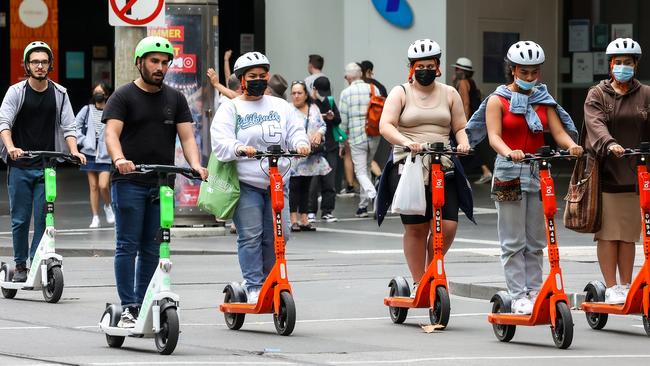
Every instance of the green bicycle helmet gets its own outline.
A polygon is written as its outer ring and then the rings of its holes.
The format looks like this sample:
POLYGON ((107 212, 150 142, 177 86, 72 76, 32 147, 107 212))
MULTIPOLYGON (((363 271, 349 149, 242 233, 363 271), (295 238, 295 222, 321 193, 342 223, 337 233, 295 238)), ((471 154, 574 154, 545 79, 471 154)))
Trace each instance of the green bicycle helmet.
POLYGON ((48 44, 42 41, 32 41, 25 47, 23 55, 24 67, 29 75, 28 61, 29 63, 29 56, 32 52, 37 51, 43 51, 47 53, 50 61, 49 70, 51 71, 53 67, 53 53, 51 49, 48 44))
POLYGON ((137 64, 137 60, 142 57, 146 54, 152 52, 156 52, 165 53, 169 55, 170 62, 174 57, 172 44, 165 38, 157 36, 148 36, 140 41, 137 45, 135 49, 134 59, 134 63, 137 64))

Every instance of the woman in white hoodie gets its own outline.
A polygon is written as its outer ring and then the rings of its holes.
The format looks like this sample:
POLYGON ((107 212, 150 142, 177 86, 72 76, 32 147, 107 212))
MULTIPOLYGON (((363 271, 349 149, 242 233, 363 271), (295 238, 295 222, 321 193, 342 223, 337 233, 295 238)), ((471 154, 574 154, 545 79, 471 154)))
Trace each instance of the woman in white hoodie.
MULTIPOLYGON (((295 113, 295 109, 285 100, 264 94, 268 84, 270 63, 264 55, 258 52, 249 52, 239 57, 234 66, 234 73, 241 82, 244 94, 221 105, 214 117, 211 128, 211 140, 215 156, 221 161, 231 161, 237 159, 237 168, 240 185, 240 197, 232 219, 237 228, 238 257, 250 304, 257 302, 259 291, 266 277, 275 263, 273 217, 269 191, 268 162, 238 157, 246 155, 251 158, 256 151, 266 151, 270 145, 281 145, 283 150, 294 149, 301 154, 306 155, 310 154, 310 144, 303 125, 303 120, 295 113)), ((289 170, 289 159, 280 159, 279 168, 283 174, 289 170)), ((285 208, 282 213, 284 223, 288 222, 288 206, 285 193, 285 208)))

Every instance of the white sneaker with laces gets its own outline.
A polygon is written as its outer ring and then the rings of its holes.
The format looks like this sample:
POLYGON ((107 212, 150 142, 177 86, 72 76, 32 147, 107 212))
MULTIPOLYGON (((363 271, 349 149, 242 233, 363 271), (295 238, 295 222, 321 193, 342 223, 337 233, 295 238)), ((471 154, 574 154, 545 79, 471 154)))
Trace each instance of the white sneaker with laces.
POLYGON ((250 304, 256 304, 258 301, 260 290, 261 289, 252 289, 247 291, 248 292, 247 297, 247 302, 250 304))
POLYGON ((605 296, 605 303, 610 304, 621 304, 625 303, 627 295, 628 290, 624 287, 620 285, 616 285, 606 289, 605 296))
POLYGON ((107 223, 110 224, 114 224, 115 222, 115 218, 111 205, 104 205, 104 210, 106 218, 107 223))
POLYGON ((308 213, 308 222, 311 223, 315 223, 317 221, 316 216, 316 214, 314 213, 308 213))
POLYGON ((100 221, 99 216, 95 215, 92 218, 91 225, 90 223, 89 228, 99 228, 100 226, 100 221))
POLYGON ((531 314, 533 309, 533 302, 527 297, 520 297, 522 298, 515 299, 512 303, 512 309, 513 313, 518 314, 531 314))
POLYGON ((117 327, 122 328, 134 328, 135 326, 136 320, 134 316, 131 313, 129 308, 126 308, 122 313, 120 320, 117 325, 117 327))
POLYGON ((414 281, 410 295, 410 298, 415 298, 417 291, 419 283, 415 282, 414 281))

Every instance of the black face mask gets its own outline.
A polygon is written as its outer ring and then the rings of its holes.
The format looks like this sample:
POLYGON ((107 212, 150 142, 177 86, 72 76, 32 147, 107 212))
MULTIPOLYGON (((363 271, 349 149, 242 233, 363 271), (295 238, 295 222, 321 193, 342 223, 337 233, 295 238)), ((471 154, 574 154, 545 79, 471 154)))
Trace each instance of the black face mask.
POLYGON ((93 94, 93 99, 95 103, 100 103, 105 101, 105 95, 102 93, 97 93, 93 94))
POLYGON ((437 70, 421 69, 417 69, 419 70, 415 70, 414 74, 415 78, 419 84, 423 86, 427 86, 433 83, 436 78, 436 76, 437 70))
POLYGON ((262 96, 266 90, 268 84, 267 80, 263 79, 252 79, 254 80, 250 80, 246 81, 246 91, 249 96, 257 97, 258 96, 262 96))

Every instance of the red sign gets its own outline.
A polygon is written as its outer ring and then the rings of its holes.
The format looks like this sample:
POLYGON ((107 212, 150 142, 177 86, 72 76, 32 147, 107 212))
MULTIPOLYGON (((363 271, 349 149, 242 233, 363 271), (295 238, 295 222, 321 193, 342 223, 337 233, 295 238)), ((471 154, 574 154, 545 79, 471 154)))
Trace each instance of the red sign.
POLYGON ((116 0, 110 0, 110 5, 112 10, 119 19, 124 22, 134 26, 140 26, 145 25, 156 19, 162 10, 164 6, 164 0, 158 0, 158 2, 152 13, 142 18, 138 19, 134 19, 130 17, 126 14, 133 6, 137 1, 144 1, 142 0, 128 0, 124 7, 121 9, 116 5, 116 0))

